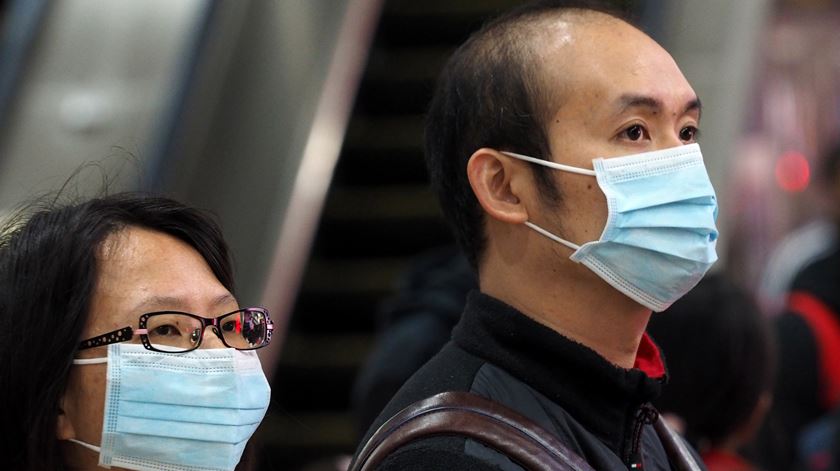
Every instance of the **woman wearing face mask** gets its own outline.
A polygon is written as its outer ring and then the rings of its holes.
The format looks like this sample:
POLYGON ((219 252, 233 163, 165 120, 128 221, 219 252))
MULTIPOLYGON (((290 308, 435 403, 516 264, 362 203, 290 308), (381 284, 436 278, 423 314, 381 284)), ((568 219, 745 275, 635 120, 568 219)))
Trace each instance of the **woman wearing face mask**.
POLYGON ((96 469, 100 467, 139 470, 232 470, 238 465, 246 444, 266 412, 271 392, 254 350, 269 344, 272 324, 265 309, 241 307, 233 296, 233 279, 227 247, 217 226, 202 213, 169 199, 121 194, 77 204, 40 210, 24 222, 9 224, 0 234, 0 405, 0 431, 4 444, 4 469, 28 470, 96 469))

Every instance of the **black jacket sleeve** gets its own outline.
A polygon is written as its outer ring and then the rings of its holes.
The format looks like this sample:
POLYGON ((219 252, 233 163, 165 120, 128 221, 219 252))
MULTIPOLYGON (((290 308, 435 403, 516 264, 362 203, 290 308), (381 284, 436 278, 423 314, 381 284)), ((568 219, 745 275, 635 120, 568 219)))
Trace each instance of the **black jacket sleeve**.
POLYGON ((441 447, 435 446, 435 439, 426 439, 404 446, 393 453, 378 467, 376 471, 448 471, 452 470, 467 471, 500 471, 499 467, 488 463, 476 457, 467 454, 462 451, 452 450, 449 446, 441 447))

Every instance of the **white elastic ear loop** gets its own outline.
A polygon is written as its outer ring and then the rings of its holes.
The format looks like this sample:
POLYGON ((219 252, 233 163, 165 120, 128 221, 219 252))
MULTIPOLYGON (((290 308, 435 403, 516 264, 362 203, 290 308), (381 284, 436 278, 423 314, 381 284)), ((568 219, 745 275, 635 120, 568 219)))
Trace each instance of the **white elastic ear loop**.
MULTIPOLYGON (((107 363, 107 357, 100 357, 98 358, 78 359, 74 359, 72 363, 75 365, 83 365, 96 364, 107 363)), ((101 453, 101 447, 95 446, 82 441, 70 438, 66 440, 77 444, 93 451, 97 453, 101 453)))
POLYGON ((542 228, 528 221, 523 223, 528 227, 534 230, 544 236, 569 248, 572 250, 576 251, 580 249, 580 246, 561 238, 542 228))
POLYGON ((596 172, 592 170, 570 166, 528 156, 506 151, 500 151, 504 154, 517 159, 533 163, 554 169, 589 176, 596 176, 596 172))
POLYGON ((72 363, 75 365, 83 365, 96 364, 107 363, 107 357, 97 357, 99 358, 78 359, 74 359, 72 363))
POLYGON ((95 446, 84 442, 79 440, 73 439, 71 438, 66 440, 75 443, 93 451, 99 453, 101 452, 101 447, 95 446))
MULTIPOLYGON (((551 168, 572 173, 590 176, 596 176, 596 171, 561 164, 507 151, 500 151, 504 154, 514 158, 551 168)), ((524 224, 542 235, 565 246, 574 251, 580 250, 580 246, 559 237, 527 220, 524 224)))

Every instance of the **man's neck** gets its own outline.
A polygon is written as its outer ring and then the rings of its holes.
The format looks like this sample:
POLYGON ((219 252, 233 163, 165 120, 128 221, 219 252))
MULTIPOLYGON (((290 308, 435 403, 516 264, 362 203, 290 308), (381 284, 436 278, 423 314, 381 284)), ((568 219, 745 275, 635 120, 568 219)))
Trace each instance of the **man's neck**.
POLYGON ((615 365, 628 369, 634 366, 639 345, 652 312, 593 276, 557 275, 546 277, 536 277, 490 269, 482 272, 480 284, 481 291, 510 305, 529 317, 566 337, 590 348, 615 365))

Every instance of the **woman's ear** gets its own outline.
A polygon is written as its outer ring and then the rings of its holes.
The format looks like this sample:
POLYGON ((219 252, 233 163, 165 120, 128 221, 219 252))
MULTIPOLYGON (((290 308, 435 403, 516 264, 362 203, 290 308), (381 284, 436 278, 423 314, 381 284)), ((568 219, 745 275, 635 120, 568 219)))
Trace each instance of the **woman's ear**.
POLYGON ((528 220, 528 213, 523 201, 523 191, 529 181, 530 174, 525 171, 525 166, 493 149, 481 148, 472 155, 467 164, 467 176, 473 191, 486 214, 490 217, 503 222, 514 224, 522 224, 528 220))
POLYGON ((59 410, 57 420, 56 436, 58 440, 76 439, 76 435, 75 430, 69 417, 65 412, 66 396, 66 391, 62 396, 59 403, 59 410))

